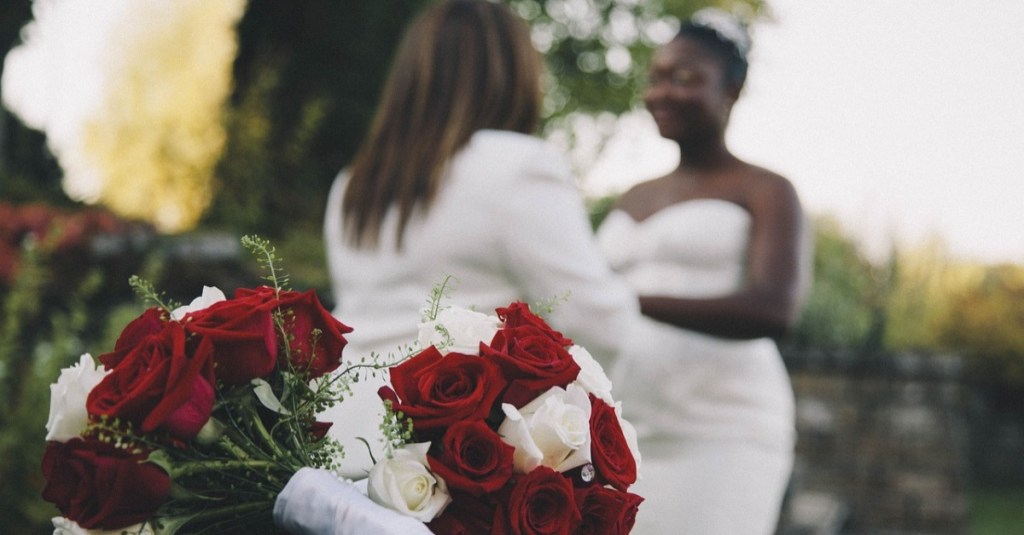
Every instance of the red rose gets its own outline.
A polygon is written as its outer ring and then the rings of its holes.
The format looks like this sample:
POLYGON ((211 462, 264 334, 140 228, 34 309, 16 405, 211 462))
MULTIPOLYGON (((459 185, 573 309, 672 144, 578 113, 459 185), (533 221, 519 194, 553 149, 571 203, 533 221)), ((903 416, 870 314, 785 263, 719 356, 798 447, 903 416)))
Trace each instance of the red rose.
POLYGON ((505 511, 508 532, 514 535, 535 535, 547 534, 570 535, 579 523, 581 518, 575 502, 572 484, 569 479, 549 468, 542 466, 517 479, 511 491, 505 511))
POLYGON ((504 326, 494 337, 489 345, 481 344, 481 355, 497 361, 511 381, 502 401, 520 407, 554 386, 564 387, 576 379, 581 369, 565 348, 572 346, 572 341, 553 329, 541 318, 532 313, 527 305, 521 302, 513 302, 509 306, 495 309, 504 326))
POLYGON ((236 290, 236 299, 248 299, 253 296, 266 300, 264 306, 271 310, 278 307, 285 311, 285 330, 288 335, 290 351, 289 360, 296 369, 307 370, 310 378, 317 378, 337 369, 340 364, 342 351, 347 342, 343 335, 353 330, 339 321, 322 306, 315 291, 311 290, 304 292, 282 291, 275 297, 275 291, 271 288, 263 286, 255 290, 243 289, 236 290))
POLYGON ((394 411, 400 411, 413 420, 415 433, 423 439, 423 434, 439 434, 446 427, 465 420, 482 420, 488 416, 496 399, 506 385, 499 368, 483 358, 452 352, 444 356, 432 345, 410 359, 389 369, 392 387, 384 386, 378 391, 381 398, 392 402, 394 411))
POLYGON ((266 302, 262 295, 253 295, 246 298, 237 298, 217 302, 204 309, 186 314, 182 321, 188 332, 209 340, 213 347, 216 378, 226 384, 235 385, 248 383, 251 379, 268 375, 275 369, 278 355, 278 341, 271 311, 274 306, 264 306, 266 302))
POLYGON ((166 500, 170 486, 170 477, 155 464, 145 462, 147 454, 134 454, 104 442, 75 438, 66 443, 48 442, 43 458, 42 468, 46 483, 43 493, 43 499, 55 504, 64 516, 75 521, 83 528, 112 530, 129 526, 149 519, 166 500))
POLYGON ((214 400, 213 389, 212 346, 206 341, 200 342, 193 355, 186 354, 185 332, 178 322, 166 322, 162 331, 149 335, 123 356, 117 365, 87 396, 87 409, 90 415, 126 419, 147 433, 160 428, 185 441, 194 437, 211 415, 214 400))
POLYGON ((187 440, 195 437, 210 418, 215 399, 215 393, 213 385, 201 375, 196 375, 193 379, 191 394, 184 403, 170 413, 161 427, 163 429, 176 438, 187 440))
POLYGON ((441 442, 443 452, 438 456, 428 456, 431 470, 445 480, 450 488, 464 491, 477 496, 495 491, 502 487, 512 475, 514 447, 504 442, 499 435, 481 420, 457 422, 446 430, 441 442))
POLYGON ((541 332, 563 347, 568 347, 573 344, 572 340, 564 337, 561 333, 553 329, 541 318, 533 313, 525 303, 519 302, 513 302, 507 307, 497 308, 496 312, 498 316, 503 322, 505 328, 515 328, 525 326, 533 327, 541 332))
POLYGON ((481 356, 498 362, 507 377, 511 379, 509 388, 502 400, 517 407, 521 407, 554 386, 565 387, 577 378, 581 368, 561 344, 538 328, 533 326, 506 327, 495 335, 490 345, 481 345, 481 356))
POLYGON ((307 430, 314 441, 322 440, 326 436, 333 424, 333 422, 328 422, 314 421, 308 426, 307 430))
POLYGON ((636 461, 629 447, 614 408, 599 398, 591 394, 590 398, 592 407, 590 423, 592 446, 592 461, 597 473, 597 481, 608 484, 623 492, 636 481, 636 461))
POLYGON ((479 497, 452 490, 452 501, 440 515, 427 524, 428 529, 433 533, 449 535, 470 535, 489 534, 496 535, 500 530, 495 531, 496 515, 499 511, 494 501, 486 496, 479 497))
POLYGON ((637 512, 643 498, 637 495, 597 485, 593 485, 576 489, 575 499, 580 510, 582 521, 576 532, 577 535, 624 535, 629 533, 634 526, 637 512))
POLYGON ((151 335, 159 333, 167 323, 164 319, 162 309, 154 307, 147 310, 137 318, 131 321, 122 331, 115 345, 114 351, 101 355, 99 359, 107 369, 113 369, 122 361, 124 357, 151 335))

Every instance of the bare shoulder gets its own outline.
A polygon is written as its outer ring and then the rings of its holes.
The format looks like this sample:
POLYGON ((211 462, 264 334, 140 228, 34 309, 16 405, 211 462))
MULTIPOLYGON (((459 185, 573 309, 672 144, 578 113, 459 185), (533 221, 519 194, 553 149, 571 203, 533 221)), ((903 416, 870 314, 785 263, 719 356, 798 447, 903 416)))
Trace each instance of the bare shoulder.
POLYGON ((660 177, 636 184, 620 195, 615 204, 615 208, 622 210, 634 217, 634 219, 642 219, 648 215, 656 204, 656 200, 662 196, 667 177, 660 177))
POLYGON ((742 188, 746 195, 748 204, 754 206, 767 204, 787 206, 800 210, 800 204, 797 192, 791 181, 779 174, 761 167, 745 163, 741 175, 742 188))

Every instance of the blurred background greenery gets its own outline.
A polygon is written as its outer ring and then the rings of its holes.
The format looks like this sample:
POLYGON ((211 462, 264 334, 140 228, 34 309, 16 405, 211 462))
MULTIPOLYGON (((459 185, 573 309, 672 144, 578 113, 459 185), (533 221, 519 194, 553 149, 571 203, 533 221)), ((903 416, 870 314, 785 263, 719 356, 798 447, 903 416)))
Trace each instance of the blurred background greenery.
MULTIPOLYGON (((109 97, 83 142, 110 183, 87 203, 67 193, 66 172, 44 134, 7 109, 0 109, 0 482, 0 533, 44 533, 55 510, 38 498, 43 483, 39 471, 50 382, 83 352, 99 354, 111 349, 120 328, 142 308, 128 291, 127 276, 139 273, 179 300, 191 299, 205 282, 227 288, 253 284, 259 280, 236 238, 257 233, 275 242, 297 287, 315 287, 331 303, 320 234, 325 194, 336 174, 355 152, 371 117, 396 40, 407 21, 430 0, 250 0, 237 16, 237 33, 224 13, 220 25, 233 31, 194 31, 207 22, 203 6, 183 19, 163 43, 189 43, 190 52, 174 46, 138 48, 125 59, 118 91, 109 97), (160 69, 179 69, 182 57, 208 58, 207 84, 198 85, 194 76, 165 76, 160 69), (179 98, 168 107, 141 97, 156 79, 179 98)), ((963 354, 972 379, 1007 409, 1024 413, 1024 267, 963 262, 950 257, 940 241, 891 251, 886 259, 868 258, 850 234, 826 214, 815 214, 816 241, 814 285, 798 330, 785 342, 790 346, 865 355, 905 351, 963 354)), ((637 107, 637 90, 651 49, 675 20, 707 5, 720 5, 751 20, 771 16, 769 0, 505 0, 534 27, 535 38, 548 63, 543 134, 572 141, 574 118, 605 112, 619 114, 637 107)), ((977 533, 1001 533, 994 526, 1022 526, 1019 491, 999 492, 983 486, 973 496, 977 533)), ((0 58, 21 43, 34 6, 27 0, 0 4, 0 58)), ((595 226, 613 198, 589 199, 595 226)))

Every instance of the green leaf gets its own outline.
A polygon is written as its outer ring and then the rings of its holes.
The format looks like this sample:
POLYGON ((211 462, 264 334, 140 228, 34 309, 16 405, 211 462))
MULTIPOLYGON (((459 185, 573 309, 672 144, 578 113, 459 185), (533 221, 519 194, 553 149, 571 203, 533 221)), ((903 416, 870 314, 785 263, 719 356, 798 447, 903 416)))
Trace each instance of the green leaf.
POLYGON ((253 392, 262 404, 267 408, 277 413, 285 415, 290 415, 291 413, 288 409, 284 407, 274 392, 271 385, 261 378, 254 378, 251 382, 254 386, 253 392))

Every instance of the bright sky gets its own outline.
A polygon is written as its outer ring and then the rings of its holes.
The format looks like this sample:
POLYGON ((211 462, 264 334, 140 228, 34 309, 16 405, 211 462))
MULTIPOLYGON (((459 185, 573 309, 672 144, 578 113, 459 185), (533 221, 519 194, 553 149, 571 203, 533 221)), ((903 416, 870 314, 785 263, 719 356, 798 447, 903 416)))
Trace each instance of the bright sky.
MULTIPOLYGON (((751 71, 744 94, 734 111, 728 142, 739 156, 787 176, 796 186, 808 212, 833 214, 876 255, 894 243, 911 246, 940 235, 954 255, 968 260, 1024 263, 1024 0, 983 0, 967 2, 924 0, 852 0, 838 1, 768 0, 775 20, 755 26, 751 71)), ((679 158, 673 145, 659 138, 645 113, 623 119, 620 138, 614 139, 585 182, 591 193, 618 190, 671 169, 679 158)))

